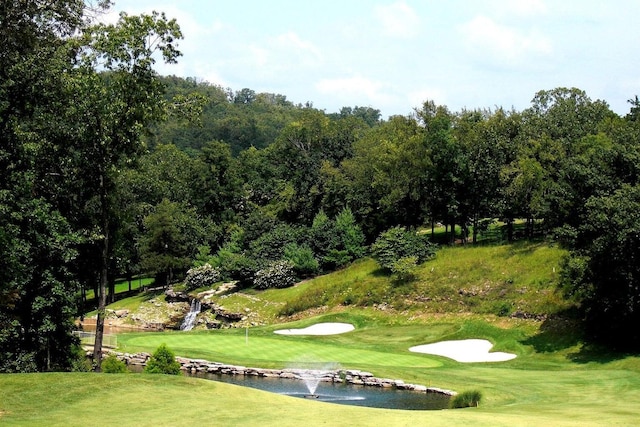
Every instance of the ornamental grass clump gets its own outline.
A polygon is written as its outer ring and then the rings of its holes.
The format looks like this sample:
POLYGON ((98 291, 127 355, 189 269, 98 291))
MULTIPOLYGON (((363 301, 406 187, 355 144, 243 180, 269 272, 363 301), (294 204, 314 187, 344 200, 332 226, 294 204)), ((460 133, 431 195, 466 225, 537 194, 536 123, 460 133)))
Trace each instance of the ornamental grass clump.
POLYGON ((455 396, 451 399, 450 406, 453 409, 471 407, 476 407, 478 406, 482 396, 481 392, 477 390, 468 390, 470 391, 465 391, 455 396))
POLYGON ((283 288, 291 286, 295 283, 294 265, 289 261, 283 260, 285 261, 277 261, 270 263, 267 267, 256 272, 254 279, 254 285, 256 289, 283 288))

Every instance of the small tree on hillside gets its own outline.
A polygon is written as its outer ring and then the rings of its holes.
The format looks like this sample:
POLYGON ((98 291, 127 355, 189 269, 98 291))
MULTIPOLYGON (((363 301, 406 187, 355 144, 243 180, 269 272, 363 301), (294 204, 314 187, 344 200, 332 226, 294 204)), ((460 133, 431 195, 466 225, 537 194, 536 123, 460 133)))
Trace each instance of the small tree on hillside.
POLYGON ((414 231, 396 226, 380 234, 379 236, 371 247, 371 251, 373 256, 383 269, 387 270, 393 273, 400 273, 405 276, 410 265, 417 265, 433 257, 435 253, 435 246, 430 242, 426 236, 418 234, 414 231))

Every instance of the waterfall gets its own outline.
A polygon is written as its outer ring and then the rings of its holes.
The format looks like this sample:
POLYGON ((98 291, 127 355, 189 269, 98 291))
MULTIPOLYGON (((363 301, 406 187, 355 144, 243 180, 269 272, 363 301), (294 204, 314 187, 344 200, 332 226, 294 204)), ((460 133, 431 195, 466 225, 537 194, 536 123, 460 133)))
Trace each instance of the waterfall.
POLYGON ((185 317, 180 327, 180 330, 188 331, 192 329, 195 323, 196 317, 199 312, 200 312, 201 308, 201 302, 197 299, 193 299, 191 302, 190 311, 185 317))

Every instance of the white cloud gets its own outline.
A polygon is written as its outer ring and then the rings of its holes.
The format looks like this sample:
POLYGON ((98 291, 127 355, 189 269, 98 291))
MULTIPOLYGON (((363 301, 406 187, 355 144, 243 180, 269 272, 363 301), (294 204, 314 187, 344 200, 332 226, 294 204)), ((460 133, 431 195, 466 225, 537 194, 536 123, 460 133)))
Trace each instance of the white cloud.
MULTIPOLYGON (((288 32, 260 41, 254 41, 250 44, 243 47, 241 40, 237 46, 237 50, 234 55, 237 59, 244 58, 241 62, 250 67, 260 67, 260 72, 264 74, 271 74, 280 73, 284 70, 305 68, 317 66, 322 62, 322 56, 320 51, 313 43, 306 41, 301 38, 294 32, 288 32)), ((255 72, 254 68, 251 72, 255 72)))
POLYGON ((360 76, 351 77, 330 79, 322 79, 315 84, 315 88, 322 94, 335 96, 341 99, 352 100, 359 98, 365 98, 369 102, 380 102, 391 98, 384 93, 385 83, 360 76))
POLYGON ((535 30, 531 30, 527 32, 497 23, 491 19, 484 16, 477 16, 459 28, 465 37, 469 50, 482 59, 489 59, 502 65, 517 65, 533 55, 537 57, 550 54, 553 50, 551 40, 543 34, 535 30))
POLYGON ((377 6, 375 9, 375 15, 380 22, 382 26, 384 34, 392 37, 405 38, 410 38, 418 34, 420 27, 420 19, 414 10, 403 1, 384 6, 377 6))
POLYGON ((519 0, 515 1, 511 0, 497 2, 496 10, 502 10, 511 14, 523 17, 530 17, 547 14, 548 10, 544 0, 519 0))
POLYGON ((313 43, 303 40, 295 32, 287 32, 276 37, 271 43, 274 49, 278 50, 284 58, 290 55, 294 55, 297 59, 305 64, 310 65, 316 64, 322 60, 322 56, 320 51, 313 43))

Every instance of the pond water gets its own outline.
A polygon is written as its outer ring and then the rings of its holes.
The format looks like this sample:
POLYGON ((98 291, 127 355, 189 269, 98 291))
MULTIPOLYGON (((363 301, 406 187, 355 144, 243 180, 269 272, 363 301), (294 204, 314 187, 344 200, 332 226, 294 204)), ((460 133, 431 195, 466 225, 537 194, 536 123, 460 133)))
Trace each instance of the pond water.
MULTIPOLYGON (((450 397, 442 394, 399 390, 392 388, 382 388, 367 386, 359 386, 324 382, 320 382, 315 392, 318 400, 331 403, 391 409, 420 410, 438 410, 448 408, 450 397)), ((201 373, 186 375, 253 388, 294 397, 307 398, 310 394, 304 382, 299 380, 238 375, 225 375, 201 373)))
MULTIPOLYGON (((145 328, 133 325, 125 325, 117 323, 113 323, 110 319, 106 319, 104 326, 104 334, 115 334, 133 332, 156 332, 164 330, 159 324, 156 328, 149 327, 145 328)), ((96 328, 96 319, 92 318, 87 318, 80 322, 75 323, 84 331, 87 332, 95 332, 96 328)))

